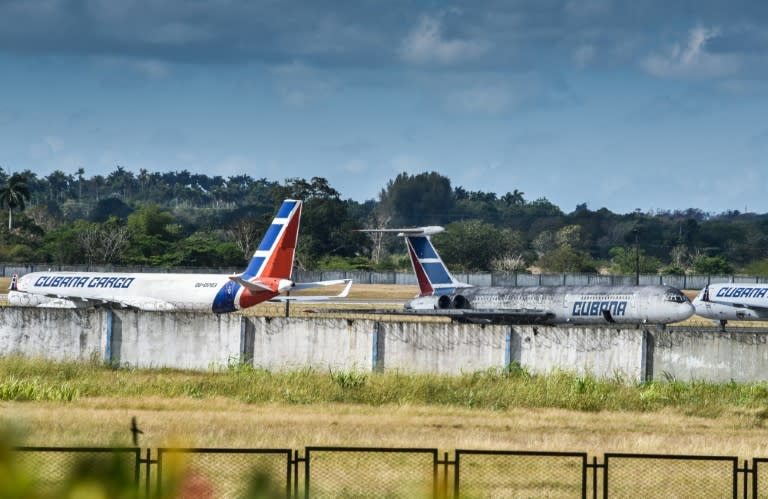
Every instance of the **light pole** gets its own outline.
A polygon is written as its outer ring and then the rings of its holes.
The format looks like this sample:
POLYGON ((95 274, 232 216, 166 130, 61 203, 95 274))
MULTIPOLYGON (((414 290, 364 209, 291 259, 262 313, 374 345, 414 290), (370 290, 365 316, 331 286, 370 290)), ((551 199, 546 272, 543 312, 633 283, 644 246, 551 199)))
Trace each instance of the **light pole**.
POLYGON ((636 281, 636 285, 639 286, 640 284, 640 269, 639 246, 639 228, 635 227, 633 230, 635 237, 635 261, 636 281))

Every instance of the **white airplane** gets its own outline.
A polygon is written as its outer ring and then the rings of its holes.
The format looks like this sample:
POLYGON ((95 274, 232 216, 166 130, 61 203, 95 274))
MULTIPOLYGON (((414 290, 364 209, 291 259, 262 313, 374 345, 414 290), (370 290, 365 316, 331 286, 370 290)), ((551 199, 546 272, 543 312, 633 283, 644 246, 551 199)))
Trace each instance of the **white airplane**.
POLYGON ((300 220, 302 201, 285 199, 244 272, 238 275, 160 273, 36 272, 13 278, 8 296, 9 305, 57 308, 81 308, 99 306, 118 308, 129 308, 147 311, 184 311, 226 313, 244 309, 265 301, 318 301, 347 296, 351 286, 351 279, 296 283, 291 278, 300 220), (343 291, 338 296, 315 296, 299 297, 277 296, 283 293, 322 286, 345 284, 343 291))
POLYGON ((459 322, 510 324, 600 324, 665 324, 684 320, 693 315, 694 309, 690 301, 680 290, 669 286, 575 286, 477 287, 458 281, 449 271, 432 244, 430 236, 443 231, 441 226, 403 229, 370 229, 363 232, 394 232, 405 238, 408 253, 419 284, 420 295, 405 304, 404 314, 447 316, 459 322))
POLYGON ((699 293, 693 302, 697 315, 720 322, 721 331, 725 331, 725 326, 728 320, 741 320, 748 321, 761 320, 768 321, 768 284, 753 284, 720 283, 706 285, 699 293))

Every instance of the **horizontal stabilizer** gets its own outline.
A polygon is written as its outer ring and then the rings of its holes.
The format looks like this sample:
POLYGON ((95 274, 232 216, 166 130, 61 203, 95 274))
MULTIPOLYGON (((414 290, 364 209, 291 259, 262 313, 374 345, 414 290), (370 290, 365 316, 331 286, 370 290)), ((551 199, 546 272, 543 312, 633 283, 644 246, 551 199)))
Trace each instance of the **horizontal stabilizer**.
POLYGON ((338 280, 321 281, 306 283, 298 283, 291 291, 302 289, 309 289, 322 286, 328 286, 341 284, 345 284, 344 288, 338 295, 322 296, 278 296, 269 301, 285 302, 285 301, 308 302, 316 302, 342 298, 346 298, 349 294, 352 284, 352 279, 342 279, 338 280))
POLYGON ((241 276, 233 275, 235 276, 229 276, 229 279, 244 287, 245 288, 255 292, 260 292, 267 291, 272 292, 276 291, 273 288, 258 282, 254 282, 243 279, 241 276))
POLYGON ((404 228, 396 228, 388 229, 390 228, 374 229, 359 229, 358 232, 370 232, 374 233, 378 232, 383 233, 397 233, 397 235, 402 237, 413 236, 429 236, 443 232, 445 229, 441 226, 424 226, 426 227, 404 228))

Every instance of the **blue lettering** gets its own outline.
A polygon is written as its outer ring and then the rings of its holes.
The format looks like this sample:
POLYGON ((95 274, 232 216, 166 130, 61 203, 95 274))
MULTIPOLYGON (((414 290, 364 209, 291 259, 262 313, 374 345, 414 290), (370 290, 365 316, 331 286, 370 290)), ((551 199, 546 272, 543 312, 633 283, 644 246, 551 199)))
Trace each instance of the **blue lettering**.
POLYGON ((88 280, 88 278, 86 277, 81 277, 75 286, 78 287, 84 287, 86 284, 88 280))
POLYGON ((45 279, 45 276, 40 276, 36 281, 34 285, 35 287, 42 286, 45 279))
POLYGON ((91 278, 88 284, 88 287, 91 288, 96 287, 98 283, 100 278, 98 277, 94 277, 92 278, 91 278))
POLYGON ((625 315, 626 308, 628 303, 627 301, 619 301, 617 305, 616 314, 614 315, 621 316, 625 315))
POLYGON ((105 287, 116 287, 114 286, 116 279, 115 277, 111 277, 109 278, 108 278, 105 284, 105 287))
POLYGON ((573 307, 572 314, 573 316, 577 316, 581 315, 581 302, 579 301, 575 301, 573 307))
POLYGON ((591 305, 589 315, 594 316, 598 315, 599 314, 600 306, 600 302, 591 302, 591 305))
POLYGON ((768 288, 760 288, 757 294, 756 295, 757 298, 761 298, 765 297, 766 293, 767 291, 768 293, 768 288))
POLYGON ((126 277, 125 282, 121 287, 123 288, 127 288, 131 285, 134 280, 134 278, 127 278, 126 277))

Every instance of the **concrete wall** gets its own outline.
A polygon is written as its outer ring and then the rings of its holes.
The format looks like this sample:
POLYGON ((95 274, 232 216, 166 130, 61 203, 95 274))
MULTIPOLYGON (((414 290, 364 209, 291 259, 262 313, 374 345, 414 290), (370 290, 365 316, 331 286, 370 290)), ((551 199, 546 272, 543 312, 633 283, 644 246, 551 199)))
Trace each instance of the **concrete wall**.
POLYGON ((105 311, 79 311, 55 309, 45 309, 2 307, 0 315, 0 355, 21 354, 33 357, 42 357, 54 360, 86 360, 93 356, 103 359, 105 315, 105 311))
POLYGON ((702 380, 718 382, 768 380, 768 332, 711 333, 713 332, 657 331, 649 338, 648 349, 653 352, 652 361, 648 366, 649 376, 655 379, 702 380))
POLYGON ((95 310, 63 310, 5 307, 0 309, 0 355, 21 354, 58 360, 83 360, 95 358, 121 365, 141 367, 169 367, 199 369, 222 368, 233 362, 245 362, 271 370, 310 368, 342 370, 391 370, 456 374, 504 367, 517 363, 533 373, 547 373, 557 369, 636 381, 651 379, 707 380, 716 382, 768 380, 768 333, 713 333, 670 331, 657 328, 617 328, 517 326, 486 326, 425 322, 383 322, 367 320, 242 317, 234 314, 229 315, 95 310))

